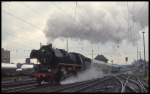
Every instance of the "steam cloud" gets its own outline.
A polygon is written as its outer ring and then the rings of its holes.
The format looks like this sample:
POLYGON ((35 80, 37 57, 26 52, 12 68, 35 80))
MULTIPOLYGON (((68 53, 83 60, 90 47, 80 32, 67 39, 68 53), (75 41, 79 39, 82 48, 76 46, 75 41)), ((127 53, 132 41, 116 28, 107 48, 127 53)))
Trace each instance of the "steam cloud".
POLYGON ((98 42, 102 43, 111 42, 118 43, 124 40, 126 40, 132 43, 135 43, 139 38, 139 31, 148 26, 148 4, 144 2, 134 2, 136 3, 131 5, 129 1, 128 8, 126 4, 121 5, 115 4, 103 5, 99 5, 99 7, 97 7, 90 5, 83 6, 81 5, 78 6, 77 9, 75 16, 71 14, 64 13, 56 11, 55 13, 51 14, 44 32, 48 40, 51 41, 58 38, 71 38, 84 40, 88 40, 93 43, 98 43, 98 42))
POLYGON ((92 63, 89 69, 86 70, 82 72, 78 73, 79 74, 75 77, 73 76, 66 79, 62 81, 61 80, 61 84, 68 84, 78 82, 87 81, 85 80, 90 80, 98 78, 101 78, 105 76, 106 75, 110 75, 108 74, 104 74, 102 70, 100 69, 102 68, 97 67, 92 63))

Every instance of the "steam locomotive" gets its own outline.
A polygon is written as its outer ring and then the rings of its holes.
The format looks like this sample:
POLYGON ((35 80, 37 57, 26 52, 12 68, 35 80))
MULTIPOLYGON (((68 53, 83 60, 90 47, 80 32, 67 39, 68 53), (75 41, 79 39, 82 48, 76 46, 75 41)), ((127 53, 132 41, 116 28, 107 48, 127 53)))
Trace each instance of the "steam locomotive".
POLYGON ((62 49, 52 48, 52 44, 48 44, 50 45, 45 45, 41 46, 39 50, 32 50, 30 54, 30 59, 35 58, 38 60, 39 64, 38 64, 34 66, 35 71, 32 76, 36 78, 40 86, 41 84, 41 82, 44 81, 48 82, 50 84, 59 84, 61 80, 62 80, 68 77, 69 76, 73 75, 74 77, 79 71, 83 71, 85 70, 89 67, 91 63, 91 59, 82 55, 82 54, 77 53, 73 52, 68 52, 62 49))

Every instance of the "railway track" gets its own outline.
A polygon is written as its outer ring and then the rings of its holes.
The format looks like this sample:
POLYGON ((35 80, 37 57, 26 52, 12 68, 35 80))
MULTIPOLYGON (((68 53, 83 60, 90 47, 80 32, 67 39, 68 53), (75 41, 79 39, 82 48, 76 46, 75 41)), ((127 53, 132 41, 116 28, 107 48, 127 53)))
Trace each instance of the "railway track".
POLYGON ((13 87, 17 86, 30 84, 35 83, 37 82, 34 80, 30 80, 28 81, 22 81, 10 83, 4 84, 2 84, 2 88, 6 88, 13 87))
POLYGON ((26 83, 22 84, 24 83, 20 84, 19 82, 16 86, 16 84, 6 87, 3 87, 2 90, 2 92, 10 93, 11 92, 32 92, 32 89, 35 89, 37 93, 39 87, 40 88, 51 88, 50 91, 47 92, 52 92, 64 90, 69 88, 74 87, 80 84, 80 85, 83 84, 87 83, 88 82, 92 82, 96 80, 95 78, 95 80, 91 80, 82 82, 78 82, 73 84, 69 84, 62 86, 49 86, 48 84, 40 86, 38 86, 38 85, 35 81, 26 83))
POLYGON ((128 84, 129 76, 124 77, 121 75, 113 77, 117 80, 118 80, 118 81, 120 84, 121 88, 120 89, 120 93, 122 93, 126 92, 127 87, 130 91, 134 91, 135 92, 134 88, 129 87, 127 84, 128 84))
POLYGON ((110 93, 111 92, 116 93, 120 93, 131 92, 129 93, 133 92, 136 93, 134 92, 140 93, 138 92, 142 93, 144 92, 145 94, 146 90, 145 88, 145 91, 143 91, 141 85, 140 87, 141 83, 140 85, 136 80, 132 79, 131 80, 131 76, 127 74, 118 74, 120 75, 118 75, 113 76, 112 74, 112 80, 111 78, 108 82, 107 80, 102 82, 103 83, 99 83, 99 84, 92 87, 93 88, 88 88, 84 90, 81 91, 84 92, 93 92, 108 93, 106 92, 110 93))
POLYGON ((93 79, 91 80, 84 81, 82 82, 78 82, 70 84, 61 85, 53 86, 49 86, 44 88, 40 88, 37 90, 33 90, 27 92, 60 92, 65 90, 70 89, 74 87, 75 87, 86 84, 87 83, 91 83, 99 79, 93 79))
POLYGON ((121 93, 126 92, 131 92, 138 93, 141 92, 139 93, 147 92, 146 88, 141 84, 143 83, 140 83, 140 80, 136 80, 136 77, 129 75, 124 74, 120 75, 114 78, 118 79, 118 80, 122 85, 121 93))
POLYGON ((1 86, 4 88, 5 87, 19 86, 20 85, 31 83, 36 81, 36 79, 32 78, 28 79, 30 78, 26 79, 25 79, 13 81, 7 82, 9 81, 5 82, 2 82, 1 86))
POLYGON ((2 85, 15 83, 17 82, 21 82, 25 81, 36 80, 33 78, 21 78, 21 80, 17 79, 16 80, 12 79, 14 80, 2 81, 2 85))
POLYGON ((31 84, 32 83, 25 85, 11 87, 6 88, 2 88, 2 92, 7 93, 14 92, 18 92, 31 89, 36 88, 36 86, 39 84, 35 83, 33 83, 31 84))
POLYGON ((107 81, 111 79, 111 77, 105 77, 103 78, 99 78, 86 81, 80 82, 69 84, 57 86, 49 87, 41 88, 37 88, 32 90, 26 91, 29 92, 43 92, 41 93, 46 92, 82 92, 82 91, 94 86, 98 84, 103 82, 104 80, 107 81))
POLYGON ((121 87, 120 85, 122 84, 118 83, 118 80, 114 79, 113 75, 112 74, 109 78, 109 79, 102 80, 98 81, 98 83, 97 84, 93 86, 79 91, 80 92, 92 92, 97 93, 95 92, 104 93, 112 93, 113 92, 118 93, 121 87))
POLYGON ((2 88, 2 92, 34 92, 52 92, 103 92, 101 93, 108 92, 115 92, 119 93, 130 92, 137 92, 135 93, 143 92, 147 92, 147 90, 142 82, 134 77, 133 77, 129 75, 123 74, 118 74, 120 75, 112 76, 108 76, 103 78, 99 78, 86 81, 80 82, 69 84, 53 86, 46 85, 38 86, 39 85, 35 82, 31 83, 30 82, 25 84, 22 83, 21 85, 15 85, 11 87, 8 87, 2 88))
POLYGON ((143 82, 137 77, 133 75, 132 77, 133 78, 129 80, 131 81, 139 86, 140 89, 142 93, 148 92, 147 89, 148 91, 148 86, 144 83, 146 82, 143 82))
POLYGON ((84 84, 79 84, 76 86, 71 87, 64 90, 59 91, 61 92, 81 92, 89 88, 93 88, 92 87, 97 85, 103 82, 104 81, 110 80, 112 78, 109 77, 105 77, 107 78, 97 79, 90 82, 82 83, 84 84))
POLYGON ((8 83, 3 84, 5 83, 2 84, 2 90, 1 88, 2 92, 5 92, 7 93, 12 92, 19 92, 19 91, 32 89, 37 87, 38 85, 35 79, 28 79, 26 80, 22 80, 14 82, 8 83))

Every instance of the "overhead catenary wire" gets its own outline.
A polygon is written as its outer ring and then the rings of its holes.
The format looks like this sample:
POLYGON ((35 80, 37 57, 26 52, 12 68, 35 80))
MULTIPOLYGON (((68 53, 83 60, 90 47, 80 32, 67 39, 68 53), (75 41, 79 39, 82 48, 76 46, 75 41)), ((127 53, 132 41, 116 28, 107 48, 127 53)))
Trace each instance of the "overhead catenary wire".
MULTIPOLYGON (((24 23, 29 25, 40 31, 43 31, 41 27, 40 29, 40 26, 35 25, 32 23, 28 21, 25 21, 27 20, 22 18, 22 17, 17 16, 12 13, 8 12, 9 11, 4 10, 5 13, 23 22, 24 23)), ((31 12, 32 10, 32 13, 36 13, 34 14, 39 15, 39 13, 32 9, 28 4, 24 3, 23 2, 24 6, 24 7, 28 8, 31 12)), ((12 11, 14 10, 10 9, 8 9, 12 11)), ((14 11, 14 13, 15 13, 15 12, 14 11)))
POLYGON ((24 3, 23 2, 24 7, 28 8, 28 9, 34 13, 35 15, 39 15, 40 13, 30 7, 28 4, 24 3))
MULTIPOLYGON (((70 17, 74 17, 76 24, 77 22, 77 4, 78 6, 77 2, 77 0, 75 3, 74 14, 72 14, 72 15, 67 13, 68 16, 70 17)), ((54 3, 53 5, 62 12, 63 12, 63 15, 65 15, 64 12, 64 10, 54 3)), ((66 48, 66 49, 70 49, 69 48, 68 45, 69 47, 68 39, 67 37, 66 48)), ((81 41, 79 38, 79 43, 81 41)), ((80 25, 79 22, 78 25, 80 25)), ((79 33, 79 35, 80 35, 80 34, 79 33)))
MULTIPOLYGON (((133 14, 133 32, 136 33, 135 29, 135 25, 134 20, 135 22, 135 16, 133 14)), ((139 52, 138 45, 138 41, 137 43, 137 61, 139 58, 139 52)), ((135 8, 135 3, 133 6, 133 11, 135 8)), ((137 39, 138 37, 138 35, 134 37, 137 39)))
POLYGON ((128 37, 127 37, 130 42, 130 38, 132 41, 134 38, 133 33, 134 35, 134 21, 131 27, 131 23, 132 23, 130 20, 130 15, 131 11, 129 9, 129 3, 128 0, 126 4, 127 12, 127 31, 128 35, 127 33, 128 37), (133 26, 133 27, 132 28, 132 26, 133 26))
POLYGON ((37 26, 25 20, 20 17, 16 16, 15 15, 11 13, 6 11, 7 10, 3 10, 3 12, 11 16, 12 16, 17 19, 27 24, 32 26, 33 27, 38 30, 40 30, 42 29, 37 26))
MULTIPOLYGON (((22 18, 14 15, 14 14, 11 13, 6 11, 6 10, 3 9, 3 12, 12 17, 17 18, 15 19, 19 20, 24 23, 29 25, 29 26, 33 27, 38 30, 40 29, 40 28, 36 26, 29 22, 28 22, 22 18)), ((24 42, 22 42, 22 45, 26 45, 25 44, 25 40, 23 40, 24 42)), ((18 53, 18 49, 14 51, 16 52, 17 53, 18 53)), ((27 51, 29 50, 24 50, 24 52, 27 51)), ((12 49, 11 51, 13 51, 12 49)), ((23 51, 22 49, 21 51, 23 51)))
MULTIPOLYGON (((3 10, 3 12, 12 17, 13 17, 22 22, 29 25, 29 26, 33 27, 38 30, 39 30, 42 29, 37 26, 31 23, 20 17, 15 15, 12 13, 8 12, 5 10, 3 10)), ((18 52, 18 49, 15 51, 18 52)))
MULTIPOLYGON (((5 10, 4 8, 2 11, 2 12, 6 13, 6 14, 19 20, 24 23, 29 25, 39 30, 40 29, 41 31, 41 28, 40 27, 33 24, 27 21, 25 21, 27 20, 22 18, 22 17, 17 16, 14 14, 5 10)), ((12 9, 9 9, 9 11, 14 11, 12 9)), ((14 12, 14 13, 15 13, 16 12, 14 12)))
MULTIPOLYGON (((24 23, 37 30, 41 32, 42 31, 43 31, 40 27, 33 24, 24 19, 24 18, 17 16, 14 14, 3 9, 2 11, 4 11, 2 12, 20 21, 24 23)), ((36 39, 36 37, 32 37, 35 39, 36 39)), ((25 43, 25 40, 21 40, 24 41, 25 43)), ((13 11, 12 9, 11 11, 13 11)), ((22 26, 21 28, 23 28, 22 26)), ((23 45, 23 42, 22 43, 23 45)))
MULTIPOLYGON (((131 32, 137 33, 135 32, 139 33, 140 32, 136 31, 135 26, 136 18, 135 20, 135 15, 133 14, 132 18, 133 16, 133 22, 132 27, 133 25, 131 32)), ((138 46, 139 46, 138 43, 138 41, 136 45, 137 47, 137 61, 138 59, 139 54, 138 56, 139 53, 138 46)), ((144 10, 145 5, 143 5, 139 10, 138 12, 140 13, 142 10, 143 8, 144 10)), ((136 36, 132 36, 136 39, 138 39, 138 34, 136 36)), ((135 3, 133 6, 133 10, 135 9, 135 3)), ((129 12, 131 13, 131 11, 129 12)), ((135 11, 132 12, 133 13, 135 11)), ((145 2, 145 4, 146 4, 146 3, 145 2)))
POLYGON ((75 21, 77 21, 77 0, 75 3, 75 14, 74 12, 75 21))

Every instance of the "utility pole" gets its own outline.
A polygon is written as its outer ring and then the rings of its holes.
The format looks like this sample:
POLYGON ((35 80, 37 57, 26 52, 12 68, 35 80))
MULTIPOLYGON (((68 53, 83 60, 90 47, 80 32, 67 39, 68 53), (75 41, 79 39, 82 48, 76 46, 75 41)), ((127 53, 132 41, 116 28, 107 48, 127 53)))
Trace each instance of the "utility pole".
POLYGON ((146 32, 142 32, 143 34, 143 42, 144 54, 144 66, 145 74, 144 74, 146 77, 146 65, 145 52, 145 42, 144 33, 146 32))
POLYGON ((128 57, 125 57, 126 65, 128 61, 128 57))
POLYGON ((69 51, 68 46, 68 37, 67 40, 66 46, 67 52, 69 51))
POLYGON ((143 34, 143 42, 144 54, 144 60, 146 63, 145 56, 145 42, 144 33, 146 32, 142 32, 143 34))
POLYGON ((113 64, 113 59, 111 55, 112 61, 111 59, 112 66, 113 64))
POLYGON ((93 58, 93 47, 92 49, 92 60, 93 58))
POLYGON ((138 50, 138 46, 137 49, 137 62, 138 60, 138 52, 139 54, 138 50))
POLYGON ((140 61, 141 59, 141 51, 139 51, 140 61))
POLYGON ((111 61, 112 65, 111 69, 112 69, 113 72, 113 58, 111 61))

